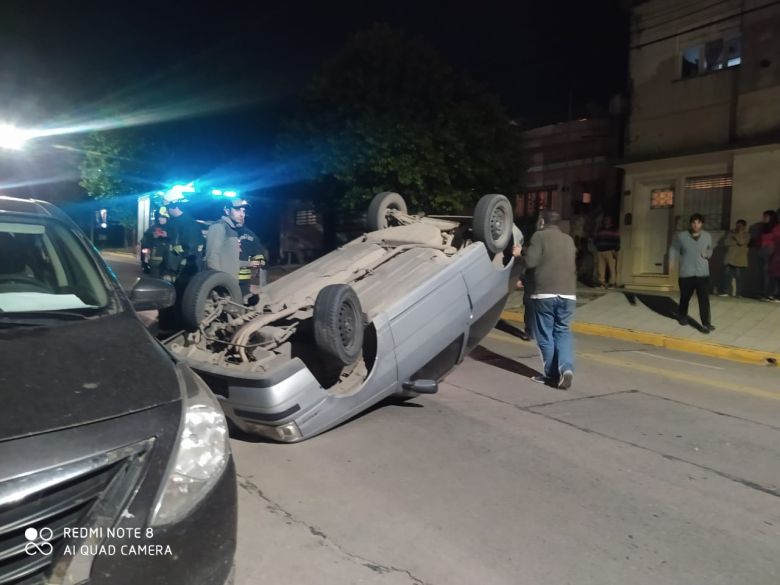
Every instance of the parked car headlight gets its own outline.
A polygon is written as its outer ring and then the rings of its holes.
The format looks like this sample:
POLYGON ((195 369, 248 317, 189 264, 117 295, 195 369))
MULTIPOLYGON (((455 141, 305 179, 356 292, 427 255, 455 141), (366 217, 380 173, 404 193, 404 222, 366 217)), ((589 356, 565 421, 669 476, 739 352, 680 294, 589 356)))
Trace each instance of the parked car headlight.
POLYGON ((229 460, 230 454, 228 429, 224 415, 219 404, 203 381, 191 372, 184 370, 180 373, 184 379, 183 416, 174 454, 163 482, 163 487, 158 495, 150 523, 153 527, 177 522, 187 515, 205 496, 219 479, 229 460))

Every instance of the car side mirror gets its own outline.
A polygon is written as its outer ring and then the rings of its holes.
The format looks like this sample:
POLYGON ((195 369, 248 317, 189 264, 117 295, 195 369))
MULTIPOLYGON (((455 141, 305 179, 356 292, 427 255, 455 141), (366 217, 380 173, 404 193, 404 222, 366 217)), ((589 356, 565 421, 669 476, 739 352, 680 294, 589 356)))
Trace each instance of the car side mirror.
POLYGON ((172 284, 166 281, 158 279, 146 277, 139 277, 130 294, 130 299, 135 310, 137 311, 163 309, 173 306, 176 300, 176 292, 172 284))

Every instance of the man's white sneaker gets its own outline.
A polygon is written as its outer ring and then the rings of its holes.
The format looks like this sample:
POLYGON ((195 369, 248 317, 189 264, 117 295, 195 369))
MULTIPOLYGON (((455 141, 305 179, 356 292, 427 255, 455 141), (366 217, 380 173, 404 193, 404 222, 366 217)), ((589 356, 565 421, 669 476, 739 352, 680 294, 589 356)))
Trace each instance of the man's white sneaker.
POLYGON ((571 387, 573 380, 573 372, 570 370, 565 370, 562 374, 558 383, 558 388, 563 390, 567 390, 571 387))

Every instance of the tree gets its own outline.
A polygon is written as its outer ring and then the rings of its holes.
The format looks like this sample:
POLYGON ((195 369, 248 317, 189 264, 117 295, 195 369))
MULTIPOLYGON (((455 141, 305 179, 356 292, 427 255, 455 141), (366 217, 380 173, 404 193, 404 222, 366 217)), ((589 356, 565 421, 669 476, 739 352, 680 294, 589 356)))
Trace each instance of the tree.
POLYGON ((281 150, 288 158, 303 158, 308 161, 302 171, 317 182, 324 197, 324 206, 353 209, 364 204, 377 192, 387 190, 402 192, 414 209, 441 212, 459 211, 473 204, 480 195, 489 192, 514 193, 520 185, 519 136, 497 99, 465 76, 458 74, 421 40, 411 39, 384 24, 357 35, 321 70, 306 92, 301 109, 286 125, 281 150))
POLYGON ((128 244, 128 234, 132 243, 136 240, 137 218, 137 196, 134 189, 133 182, 130 178, 134 175, 133 170, 136 165, 134 157, 138 149, 137 143, 128 136, 115 133, 95 132, 88 135, 84 140, 82 146, 84 157, 79 167, 81 178, 79 185, 84 188, 89 197, 104 204, 110 217, 125 228, 125 245, 128 244))

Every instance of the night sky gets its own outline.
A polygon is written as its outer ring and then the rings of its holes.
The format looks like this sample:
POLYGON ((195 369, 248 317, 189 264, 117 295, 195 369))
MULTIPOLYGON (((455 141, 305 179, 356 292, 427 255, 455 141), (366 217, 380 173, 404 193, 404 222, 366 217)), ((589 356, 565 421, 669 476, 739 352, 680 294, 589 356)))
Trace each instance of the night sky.
MULTIPOLYGON (((587 116, 589 103, 606 106, 611 95, 625 91, 627 52, 627 21, 619 0, 543 2, 467 3, 456 9, 454 3, 382 2, 186 2, 41 2, 5 0, 0 7, 0 120, 24 126, 49 127, 92 123, 96 121, 155 122, 144 126, 144 133, 162 138, 171 148, 170 175, 241 174, 245 168, 261 166, 271 156, 278 120, 287 112, 318 67, 353 34, 381 21, 426 40, 450 65, 464 71, 498 95, 511 117, 527 128, 568 118, 570 97, 573 117, 587 116)), ((0 166, 0 186, 8 186, 10 179, 66 180, 76 173, 67 151, 67 138, 42 143, 22 160, 4 160, 0 166)), ((44 196, 53 186, 38 185, 32 194, 44 196)))

